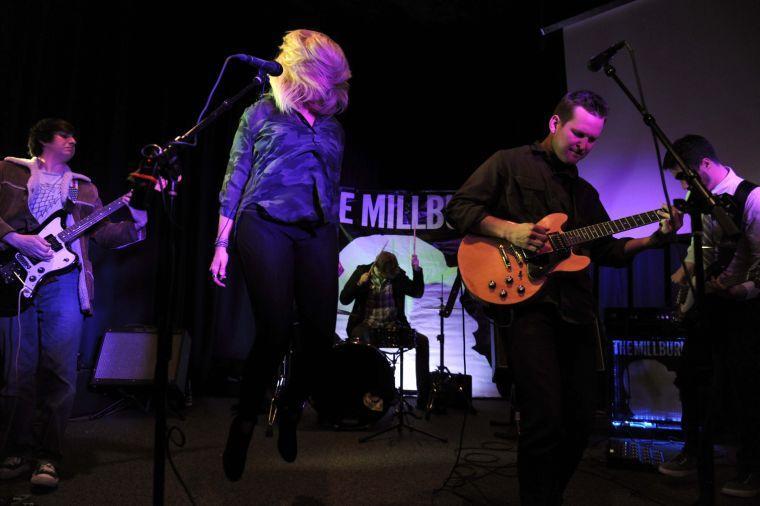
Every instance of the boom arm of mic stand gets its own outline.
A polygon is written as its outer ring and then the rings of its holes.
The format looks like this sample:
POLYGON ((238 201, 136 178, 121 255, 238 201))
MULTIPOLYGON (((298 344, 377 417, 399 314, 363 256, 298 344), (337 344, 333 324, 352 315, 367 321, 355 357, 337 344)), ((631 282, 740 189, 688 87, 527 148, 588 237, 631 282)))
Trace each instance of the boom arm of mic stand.
POLYGON ((616 82, 616 83, 641 114, 644 122, 673 157, 683 173, 689 188, 704 204, 703 213, 712 215, 720 225, 727 237, 736 238, 741 232, 725 210, 703 183, 696 172, 689 167, 675 150, 672 144, 657 123, 654 117, 635 97, 618 76, 613 65, 608 62, 604 67, 605 74, 616 82))
POLYGON ((444 307, 440 309, 439 315, 444 318, 448 318, 452 314, 453 307, 456 301, 456 297, 460 290, 462 282, 461 274, 458 268, 457 273, 446 303, 444 307))
POLYGON ((268 75, 264 72, 260 70, 258 74, 251 83, 250 83, 237 94, 231 98, 225 100, 213 111, 202 120, 185 133, 176 138, 170 145, 171 146, 177 143, 185 142, 190 138, 206 128, 207 125, 214 122, 221 114, 225 112, 246 95, 254 88, 259 87, 262 91, 268 82, 268 75))

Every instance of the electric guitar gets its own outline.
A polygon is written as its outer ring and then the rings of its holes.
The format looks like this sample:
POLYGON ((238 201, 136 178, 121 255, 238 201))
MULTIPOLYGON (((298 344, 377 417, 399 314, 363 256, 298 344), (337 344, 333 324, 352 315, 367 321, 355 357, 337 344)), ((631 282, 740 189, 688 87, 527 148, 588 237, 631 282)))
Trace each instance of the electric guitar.
MULTIPOLYGON (((698 320, 694 306, 696 300, 692 286, 695 286, 696 279, 693 275, 691 284, 683 285, 679 286, 676 298, 676 305, 675 318, 677 322, 684 323, 692 323, 698 320)), ((726 260, 721 259, 721 255, 719 252, 719 260, 709 266, 705 271, 705 278, 708 279, 716 277, 727 267, 730 262, 731 257, 726 260)), ((753 281, 756 285, 760 286, 760 261, 756 261, 749 269, 745 281, 753 281)), ((736 250, 731 249, 731 253, 736 250)))
POLYGON ((481 301, 501 305, 514 305, 530 299, 540 291, 549 277, 556 273, 581 271, 590 265, 590 257, 573 253, 573 248, 594 240, 654 223, 668 217, 663 210, 658 209, 619 219, 566 231, 561 229, 569 217, 563 213, 554 213, 546 216, 537 223, 548 228, 548 241, 540 252, 531 252, 505 240, 476 235, 468 235, 462 240, 458 252, 458 263, 463 281, 470 292, 481 301))
POLYGON ((64 273, 74 268, 79 261, 77 254, 71 250, 70 243, 94 226, 126 205, 123 197, 114 201, 66 229, 66 210, 60 210, 52 214, 29 235, 38 235, 49 244, 53 254, 52 258, 45 260, 32 259, 15 250, 0 253, 0 316, 13 316, 17 314, 21 305, 21 310, 27 307, 40 283, 51 275, 64 273))

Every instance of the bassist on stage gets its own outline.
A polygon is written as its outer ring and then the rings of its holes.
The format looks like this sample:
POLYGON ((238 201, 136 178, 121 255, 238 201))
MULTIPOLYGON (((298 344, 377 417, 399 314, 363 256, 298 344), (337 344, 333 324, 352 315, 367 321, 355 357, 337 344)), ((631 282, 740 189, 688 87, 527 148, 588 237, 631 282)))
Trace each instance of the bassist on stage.
MULTIPOLYGON (((760 343, 758 339, 760 280, 760 187, 742 178, 730 167, 721 162, 712 143, 703 136, 691 134, 674 141, 674 149, 713 194, 730 198, 734 203, 733 220, 742 233, 738 240, 732 241, 725 237, 721 228, 709 215, 702 215, 706 297, 698 312, 693 308, 683 314, 688 336, 676 375, 682 406, 682 424, 685 443, 680 453, 658 467, 661 473, 678 479, 697 473, 699 452, 700 420, 704 420, 702 405, 718 405, 710 397, 720 398, 724 393, 729 397, 730 419, 734 420, 737 433, 737 476, 721 486, 721 492, 730 496, 748 498, 760 495, 760 364, 760 343)), ((694 244, 689 249, 683 267, 676 271, 670 279, 690 292, 688 279, 694 275, 694 244)), ((673 156, 668 153, 662 164, 687 188, 673 156)), ((690 304, 682 304, 681 312, 690 304)))
MULTIPOLYGON (((105 222, 68 244, 76 256, 75 267, 52 275, 39 282, 30 301, 23 304, 19 315, 0 317, 0 462, 0 480, 16 478, 31 473, 31 484, 40 487, 55 488, 58 483, 58 469, 64 432, 73 404, 76 385, 76 363, 84 317, 92 312, 94 279, 88 253, 88 241, 90 237, 105 248, 120 248, 144 239, 147 213, 129 207, 132 220, 118 223, 105 222)), ((53 259, 56 248, 48 241, 32 232, 57 211, 64 210, 68 227, 102 208, 96 187, 87 176, 73 172, 68 165, 76 150, 75 128, 62 119, 43 119, 31 128, 28 143, 31 159, 7 158, 0 163, 0 253, 19 252, 32 262, 53 259)), ((24 299, 17 293, 19 304, 24 299)), ((128 205, 129 193, 124 199, 128 205)))
MULTIPOLYGON (((553 505, 562 503, 562 495, 582 456, 593 421, 597 339, 591 282, 587 270, 557 275, 535 296, 506 310, 508 322, 507 351, 516 386, 522 424, 518 452, 518 473, 521 502, 525 505, 553 505)), ((446 219, 462 233, 474 233, 505 240, 529 252, 541 251, 548 242, 548 229, 538 223, 545 215, 562 212, 568 216, 567 230, 610 220, 595 189, 578 175, 576 164, 590 153, 601 135, 606 122, 607 106, 604 100, 593 92, 582 90, 565 95, 548 121, 549 132, 542 142, 497 152, 475 171, 455 195, 446 209, 446 219)), ((636 239, 599 238, 580 251, 601 265, 622 266, 637 252, 663 244, 680 225, 680 218, 673 212, 673 223, 664 219, 653 236, 636 239)))

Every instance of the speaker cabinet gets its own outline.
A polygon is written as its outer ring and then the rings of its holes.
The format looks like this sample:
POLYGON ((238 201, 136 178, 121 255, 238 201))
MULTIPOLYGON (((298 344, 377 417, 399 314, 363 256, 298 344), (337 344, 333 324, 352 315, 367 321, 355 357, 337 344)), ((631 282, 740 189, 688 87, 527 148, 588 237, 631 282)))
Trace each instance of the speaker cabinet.
MULTIPOLYGON (((131 329, 109 329, 103 337, 91 383, 94 386, 136 386, 153 385, 157 351, 157 334, 154 328, 131 329)), ((190 335, 185 331, 174 331, 172 338, 172 351, 168 369, 169 385, 176 387, 184 396, 186 387, 191 343, 190 335)))
POLYGON ((613 433, 634 436, 645 434, 656 437, 660 432, 668 437, 676 437, 680 431, 681 409, 679 394, 674 381, 686 338, 684 330, 675 323, 670 312, 659 308, 608 308, 606 315, 607 334, 611 346, 612 372, 611 420, 613 433))

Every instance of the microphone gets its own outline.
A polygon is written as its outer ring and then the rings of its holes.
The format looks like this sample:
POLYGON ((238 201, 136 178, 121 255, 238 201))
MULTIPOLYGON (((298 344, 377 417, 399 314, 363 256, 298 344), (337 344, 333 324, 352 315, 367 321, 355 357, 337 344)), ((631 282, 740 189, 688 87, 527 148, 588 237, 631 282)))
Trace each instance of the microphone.
POLYGON ((260 69, 271 76, 278 76, 282 74, 283 70, 282 66, 278 62, 261 59, 256 57, 244 54, 237 54, 230 57, 236 59, 260 69))
POLYGON ((595 72, 599 71, 602 67, 606 65, 615 54, 627 44, 626 40, 622 40, 590 59, 587 64, 588 70, 595 72))

